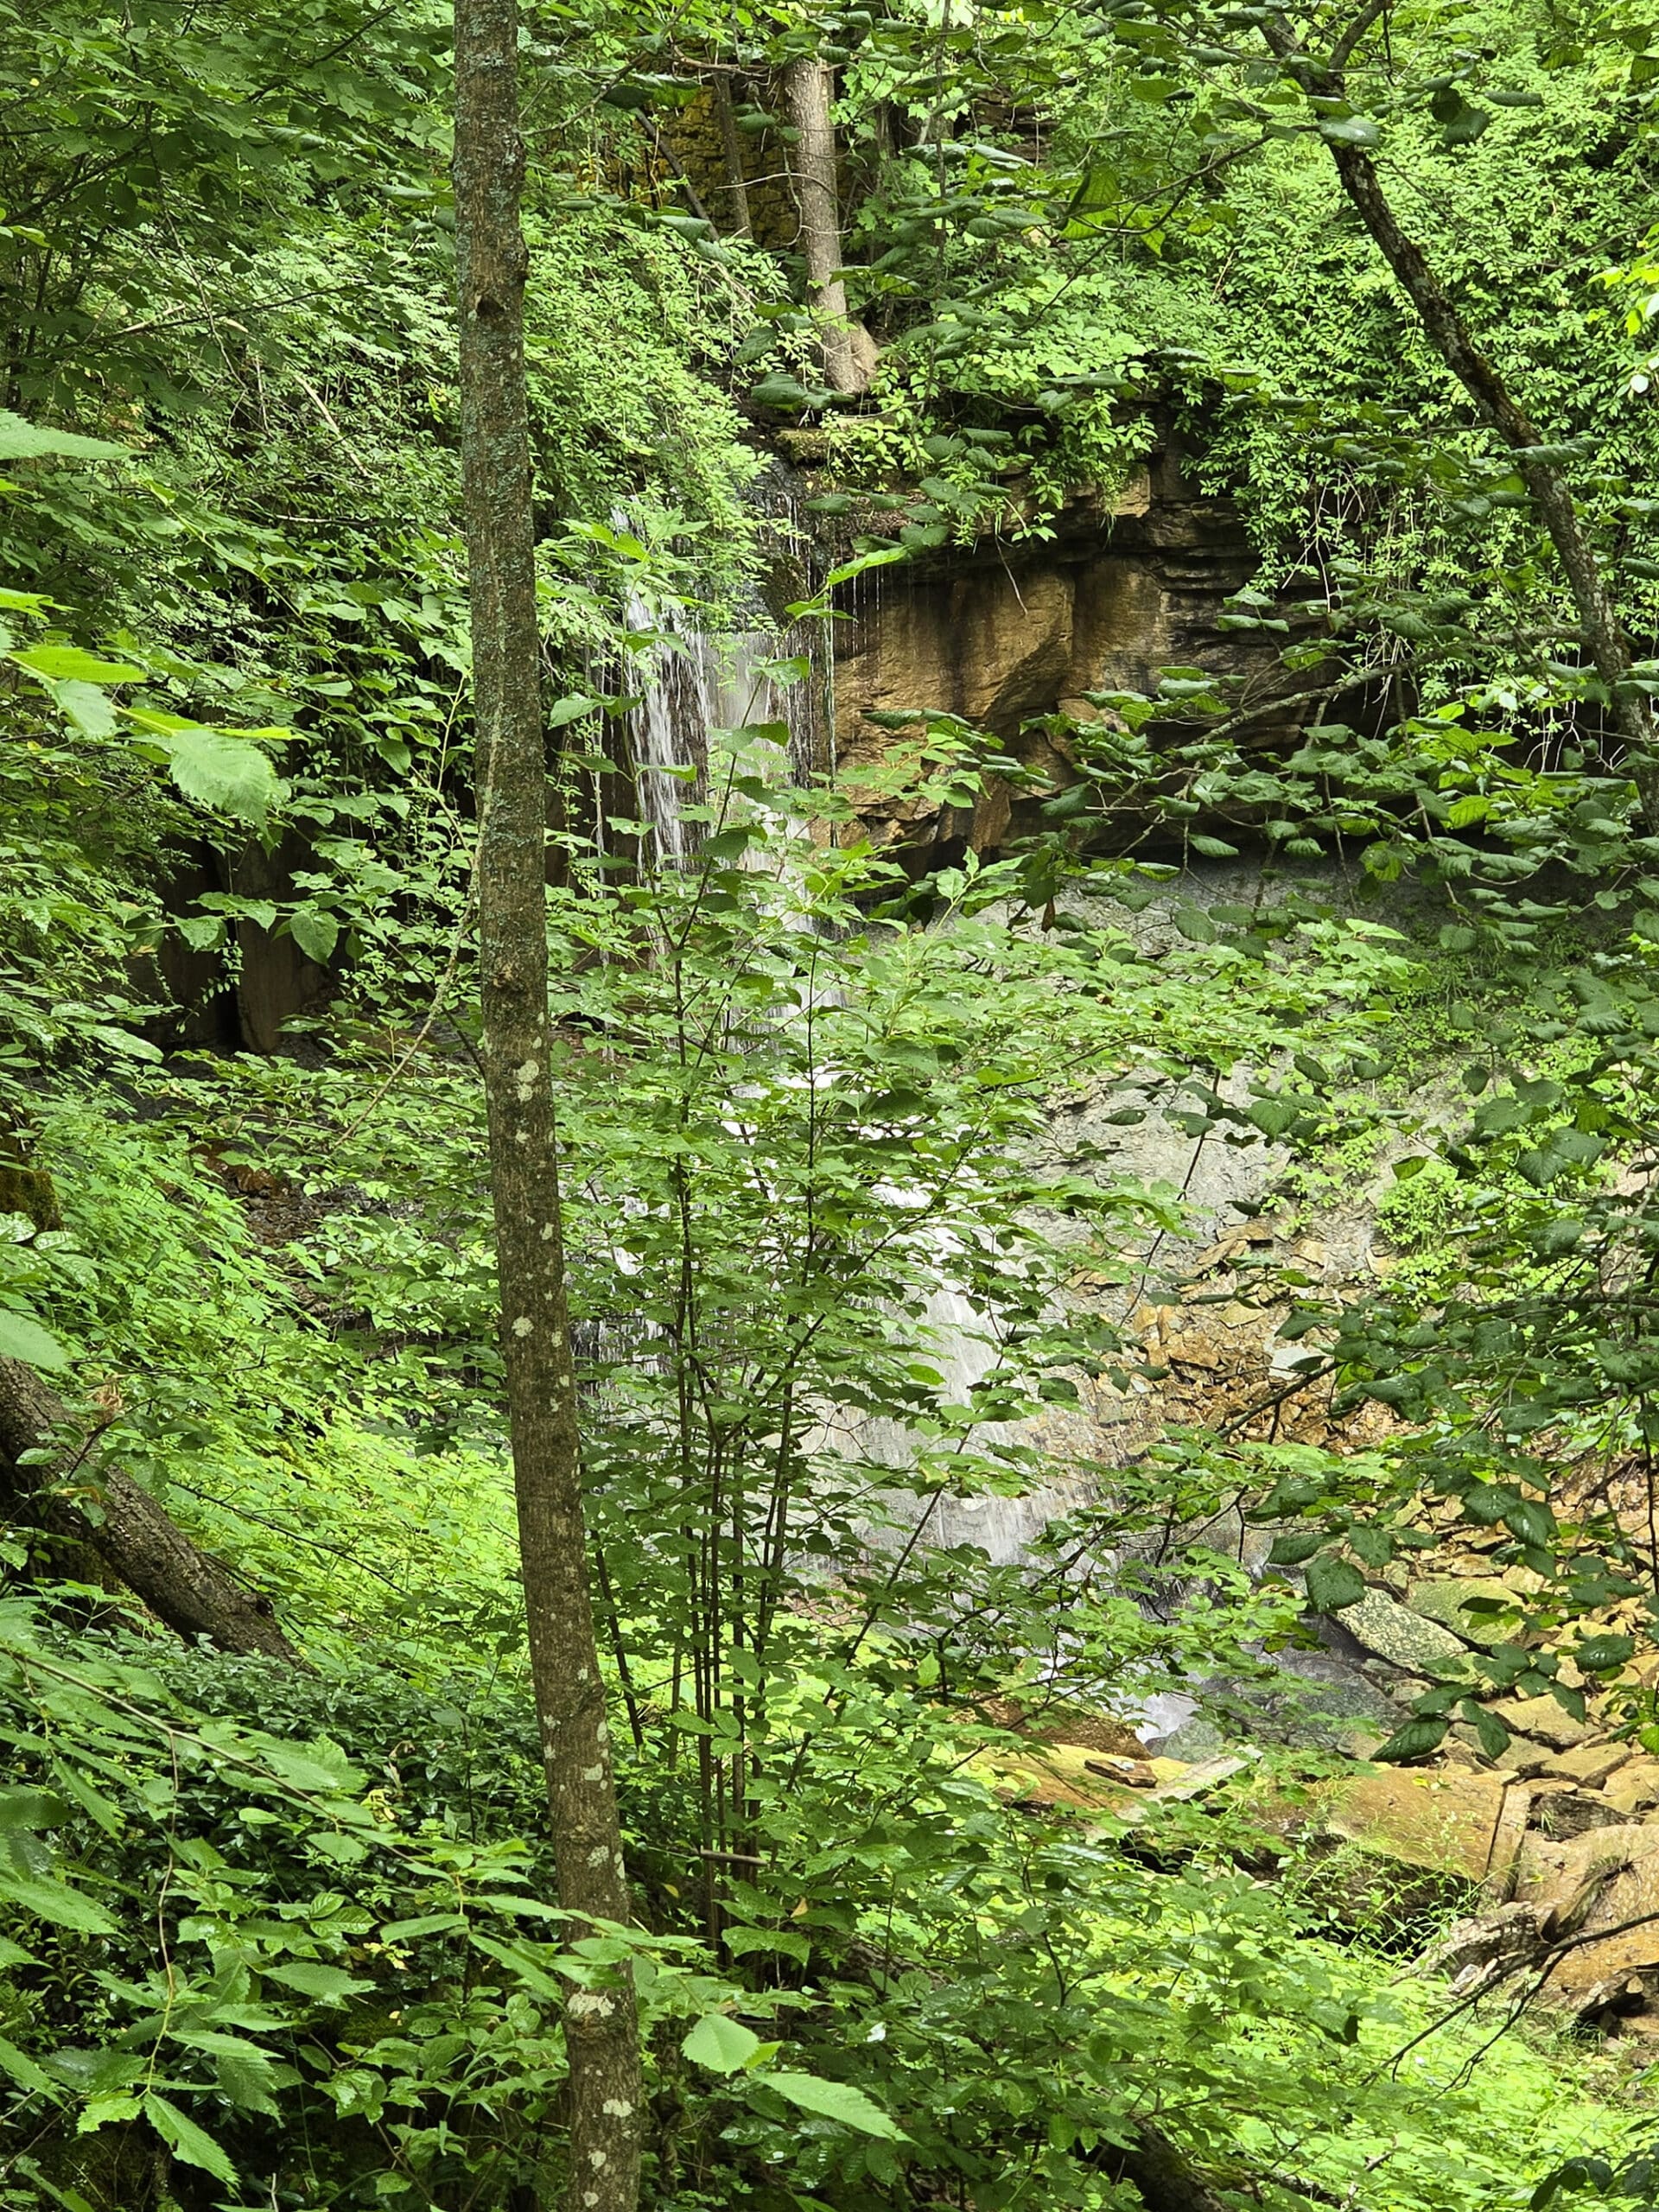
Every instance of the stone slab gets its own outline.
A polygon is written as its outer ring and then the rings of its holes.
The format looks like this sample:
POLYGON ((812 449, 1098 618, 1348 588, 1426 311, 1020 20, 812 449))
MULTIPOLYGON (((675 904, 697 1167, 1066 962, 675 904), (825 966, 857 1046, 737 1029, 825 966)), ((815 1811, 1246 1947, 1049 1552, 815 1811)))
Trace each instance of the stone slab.
POLYGON ((1566 1750, 1586 1742, 1592 1732, 1587 1724, 1576 1719, 1550 1694, 1527 1699, 1501 1700, 1492 1708, 1513 1732, 1536 1739, 1555 1750, 1566 1750))
POLYGON ((1367 1850, 1414 1866, 1460 1875, 1474 1883, 1486 1879, 1505 1797, 1503 1778, 1458 1767, 1441 1770, 1383 1769, 1323 1784, 1320 1792, 1327 1827, 1367 1850))
POLYGON ((1616 1744, 1594 1745, 1586 1744, 1552 1754, 1542 1771, 1547 1777, 1566 1779, 1588 1789, 1599 1789, 1629 1761, 1628 1747, 1616 1744))
POLYGON ((1357 1604, 1343 1608, 1338 1617, 1342 1627, 1368 1650, 1404 1670, 1433 1675, 1444 1666, 1465 1656, 1467 1646, 1449 1630, 1378 1591, 1370 1591, 1357 1604))
POLYGON ((1515 1901, 1535 1905, 1553 1921, 1552 1933, 1570 1927, 1586 1913, 1594 1897, 1628 1868, 1659 1853, 1659 1826, 1628 1822, 1590 1831, 1569 1840, 1552 1841, 1536 1832, 1526 1834, 1517 1859, 1514 1890, 1515 1901))
POLYGON ((1408 1609, 1446 1628, 1468 1643, 1489 1649, 1511 1635, 1518 1618, 1516 1592, 1497 1579, 1484 1577, 1446 1577, 1412 1583, 1407 1596, 1408 1609), (1507 1621, 1496 1615, 1467 1612, 1463 1601, 1474 1597, 1495 1599, 1512 1610, 1507 1621))
POLYGON ((1609 1801, 1627 1815, 1659 1806, 1659 1759, 1637 1756, 1627 1760, 1604 1786, 1609 1801))

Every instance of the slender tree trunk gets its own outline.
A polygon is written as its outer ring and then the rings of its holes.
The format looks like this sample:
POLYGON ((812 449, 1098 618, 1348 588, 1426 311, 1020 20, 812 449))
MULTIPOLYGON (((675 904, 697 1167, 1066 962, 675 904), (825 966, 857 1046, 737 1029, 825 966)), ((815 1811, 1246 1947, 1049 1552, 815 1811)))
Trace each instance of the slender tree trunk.
POLYGON ((199 1548, 141 1484, 97 1452, 95 1433, 78 1459, 56 1467, 20 1466, 23 1456, 49 1446, 55 1437, 86 1429, 27 1364, 0 1357, 0 1514, 13 1514, 56 1541, 72 1562, 95 1562, 136 1594, 165 1624, 187 1639, 206 1637, 221 1650, 301 1664, 299 1656, 279 1627, 270 1599, 243 1585, 223 1562, 199 1548))
MULTIPOLYGON (((1630 752, 1631 772, 1649 830, 1659 830, 1659 760, 1655 758, 1656 728, 1648 701, 1631 678, 1633 656, 1567 477, 1558 466, 1534 452, 1547 442, 1504 383, 1496 365, 1478 347, 1448 290, 1398 219, 1368 151, 1327 140, 1342 187, 1414 309, 1425 334, 1485 421, 1510 448, 1560 563, 1592 660, 1608 693, 1613 721, 1630 752)), ((1380 12, 1374 2, 1357 14, 1326 64, 1318 63, 1299 46, 1284 19, 1269 16, 1261 27, 1270 48, 1307 91, 1324 97, 1345 98, 1344 69, 1348 56, 1380 12)))
POLYGON ((721 141, 729 207, 729 223, 733 233, 749 238, 753 232, 741 133, 737 128, 730 85, 723 73, 715 76, 711 92, 721 141))
POLYGON ((829 66, 810 54, 789 61, 782 75, 791 121, 800 136, 792 156, 807 282, 806 300, 818 315, 823 372, 831 390, 849 395, 865 390, 870 378, 849 321, 846 289, 837 273, 842 265, 836 156, 831 114, 832 73, 829 66))
MULTIPOLYGON (((575 1378, 567 1310, 550 1051, 545 899, 547 793, 534 566, 534 523, 523 347, 523 296, 528 261, 519 221, 524 160, 518 108, 518 0, 455 0, 455 156, 463 482, 480 782, 480 926, 485 1071, 505 1376, 531 1660, 549 1797, 560 1904, 578 1916, 620 1923, 631 1917, 588 1573, 575 1378)), ((575 1991, 564 2007, 569 2075, 569 2178, 565 2199, 572 2212, 633 2212, 639 2193, 641 2081, 637 2011, 631 1985, 620 1977, 609 1987, 575 1991)))

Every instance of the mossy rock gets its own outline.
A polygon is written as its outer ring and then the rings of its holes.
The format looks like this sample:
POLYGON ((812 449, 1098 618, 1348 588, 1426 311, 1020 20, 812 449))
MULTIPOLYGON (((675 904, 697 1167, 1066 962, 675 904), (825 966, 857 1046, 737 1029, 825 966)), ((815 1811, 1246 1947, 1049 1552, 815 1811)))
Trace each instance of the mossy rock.
POLYGON ((44 1170, 29 1167, 13 1161, 0 1160, 0 1214, 21 1214, 29 1219, 37 1230, 56 1230, 64 1224, 54 1180, 44 1170))

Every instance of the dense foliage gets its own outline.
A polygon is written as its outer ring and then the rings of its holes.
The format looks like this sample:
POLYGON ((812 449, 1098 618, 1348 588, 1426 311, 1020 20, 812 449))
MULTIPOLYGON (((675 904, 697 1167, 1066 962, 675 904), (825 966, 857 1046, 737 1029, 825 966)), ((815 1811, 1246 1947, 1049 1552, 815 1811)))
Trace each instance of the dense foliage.
POLYGON ((1659 830, 1514 458, 1493 443, 1340 200, 1332 143, 1385 146, 1391 187, 1503 373, 1526 391, 1612 579, 1634 683, 1656 688, 1649 25, 1547 7, 1396 10, 1369 18, 1351 99, 1312 99, 1258 34, 1274 11, 1118 1, 985 10, 525 10, 535 448, 552 827, 548 924, 594 1577, 637 1919, 572 1935, 556 1902, 531 1703, 503 1408, 472 937, 477 836, 450 300, 448 22, 420 1, 0 10, 0 1356, 62 1392, 69 1454, 44 1446, 0 1530, 0 2204, 114 2210, 388 2203, 522 2209, 576 2199, 564 2165, 563 2018, 630 1960, 647 2038, 647 2202, 760 2212, 1153 2203, 1149 2141, 1195 2203, 1520 2206, 1548 2177, 1648 2190, 1646 2078, 1638 2066, 1442 1993, 1409 1967, 1422 1923, 1464 1901, 1357 1903, 1353 1871, 1270 1832, 1338 1754, 1272 1739, 1274 1658, 1456 1514, 1501 1530, 1531 1593, 1511 1637, 1473 1651, 1396 1732, 1392 1756, 1421 1757, 1456 1723, 1492 1757, 1500 1694, 1613 1688, 1617 1726, 1659 1749, 1649 1673, 1657 1560, 1582 1478, 1644 1471, 1659 1427, 1651 1198, 1659 830), (988 779, 1041 804, 1042 834, 919 877, 742 702, 689 765, 647 753, 647 697, 695 661, 697 625, 741 634, 753 691, 799 699, 861 564, 1041 531, 1074 496, 1116 486, 1151 437, 1155 409, 1202 447, 1207 479, 1237 495, 1263 562, 1223 620, 1313 702, 1300 741, 1250 744, 1236 683, 1174 669, 1148 694, 1049 719, 1073 775, 927 709, 895 736, 888 774, 920 808, 970 805, 988 779), (1191 1192, 1156 1168, 1131 1173, 1114 1148, 1166 1112, 1196 1149, 1280 1147, 1288 1205, 1369 1185, 1402 1264, 1364 1298, 1332 1298, 1293 1260, 1262 1295, 1284 1307, 1285 1395, 1335 1393, 1320 1441, 1186 1427, 1106 1462, 1101 1408, 1122 1422, 1160 1377, 1135 1315, 1179 1272, 1191 1192), (83 1503, 117 1462, 274 1604, 305 1665, 186 1649, 25 1509, 31 1483, 83 1503), (1033 1735, 1195 1693, 1274 1793, 1168 1802, 1144 1822, 1029 1787, 1033 1735), (778 73, 808 53, 837 72, 851 307, 880 348, 866 391, 822 383, 814 317, 777 194, 790 144, 778 73), (1195 893, 1187 868, 1260 862, 1262 881, 1237 904, 1195 893), (1276 1573, 1246 1572, 1239 1503, 1275 1528, 1276 1573), (1341 1449, 1345 1409, 1389 1409, 1384 1446, 1341 1449), (705 158, 721 110, 748 152, 735 180, 705 158), (811 485, 780 492, 776 447, 808 455, 811 485), (1331 897, 1331 861, 1388 908, 1331 897), (1080 1092, 1094 1117, 1070 1136, 1058 1107, 1080 1092))

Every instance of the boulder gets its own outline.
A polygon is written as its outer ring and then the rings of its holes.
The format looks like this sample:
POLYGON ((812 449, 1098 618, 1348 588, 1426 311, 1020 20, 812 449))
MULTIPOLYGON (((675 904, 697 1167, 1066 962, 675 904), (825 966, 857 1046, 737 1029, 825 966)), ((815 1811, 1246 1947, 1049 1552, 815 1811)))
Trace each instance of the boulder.
POLYGON ((1444 1974, 1451 1979, 1453 1993, 1461 1996, 1521 1967, 1533 1964, 1546 1948, 1541 1916, 1537 1905, 1512 1902, 1487 1914, 1453 1922, 1421 1960, 1424 1970, 1444 1974))
POLYGON ((1598 1790, 1579 1789, 1569 1782, 1541 1780, 1532 1798, 1531 1826, 1546 1837, 1560 1840, 1580 1837, 1591 1831, 1624 1825, 1626 1816, 1598 1790))
POLYGON ((1513 1610, 1507 1620, 1493 1614, 1471 1613, 1464 1609, 1470 1598, 1492 1599, 1512 1609, 1516 1607, 1516 1593, 1501 1580, 1485 1577, 1447 1577, 1414 1583, 1408 1592, 1408 1609, 1454 1633, 1465 1643, 1490 1649, 1513 1632, 1516 1614, 1513 1610))
POLYGON ((1501 1777, 1463 1769, 1421 1770, 1384 1768, 1325 1784, 1319 1794, 1326 1827, 1367 1850, 1410 1865, 1459 1874, 1473 1883, 1487 1877, 1506 1791, 1501 1777))
POLYGON ((1551 1695, 1499 1701, 1493 1709, 1513 1733, 1532 1738, 1560 1751, 1586 1743, 1592 1732, 1587 1723, 1576 1719, 1551 1695))
POLYGON ((1588 1789, 1601 1789, 1610 1777, 1628 1764, 1630 1756, 1627 1746, 1617 1744, 1585 1744, 1551 1755, 1543 1770, 1545 1777, 1562 1778, 1588 1789))
POLYGON ((1448 1629, 1378 1591, 1370 1590, 1357 1604, 1343 1608, 1339 1616, 1341 1626, 1365 1649, 1407 1672, 1432 1675, 1465 1656, 1466 1645, 1448 1629))
POLYGON ((1610 1802, 1627 1815, 1659 1806, 1659 1759, 1638 1757, 1629 1758, 1605 1784, 1605 1793, 1610 1802))

